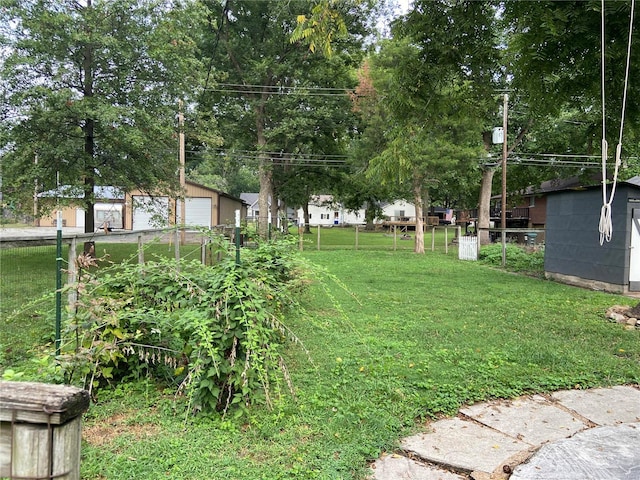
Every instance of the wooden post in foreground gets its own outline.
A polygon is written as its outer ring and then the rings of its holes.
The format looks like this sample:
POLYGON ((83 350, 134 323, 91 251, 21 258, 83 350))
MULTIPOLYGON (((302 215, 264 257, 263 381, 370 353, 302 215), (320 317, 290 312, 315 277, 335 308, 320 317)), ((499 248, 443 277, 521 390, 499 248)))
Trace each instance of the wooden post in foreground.
POLYGON ((432 227, 432 238, 431 251, 433 252, 435 249, 435 227, 436 226, 432 227))
POLYGON ((395 224, 393 227, 393 250, 396 251, 397 249, 397 227, 395 224))
POLYGON ((8 382, 0 381, 0 478, 80 480, 80 459, 82 414, 88 409, 90 397, 87 391, 75 387, 27 382, 8 382))
POLYGON ((448 254, 448 228, 449 227, 445 226, 445 254, 448 254))

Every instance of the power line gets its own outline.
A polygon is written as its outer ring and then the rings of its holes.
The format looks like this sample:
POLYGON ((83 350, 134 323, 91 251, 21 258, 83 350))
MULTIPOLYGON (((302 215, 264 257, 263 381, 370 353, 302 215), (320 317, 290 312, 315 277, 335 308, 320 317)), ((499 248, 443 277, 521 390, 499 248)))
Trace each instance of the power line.
MULTIPOLYGON (((333 156, 329 155, 325 156, 317 154, 315 155, 288 155, 284 156, 277 152, 268 152, 246 151, 248 153, 240 153, 234 152, 228 156, 236 160, 247 160, 256 161, 267 160, 276 165, 284 166, 288 165, 295 166, 312 166, 339 167, 348 166, 347 160, 348 156, 336 155, 333 156)), ((186 152, 196 156, 205 156, 212 153, 209 151, 195 151, 191 150, 186 152)), ((213 156, 222 154, 224 152, 219 152, 213 156)))
POLYGON ((308 96, 331 97, 348 97, 355 94, 350 94, 349 92, 337 93, 324 93, 320 92, 316 93, 311 91, 306 91, 306 89, 296 89, 296 91, 265 91, 258 89, 245 89, 237 88, 239 89, 224 88, 226 89, 209 87, 205 90, 214 92, 225 93, 254 94, 256 95, 260 94, 277 95, 294 95, 292 94, 308 96))
POLYGON ((280 90, 295 90, 300 89, 307 90, 328 91, 332 91, 342 93, 353 90, 349 88, 335 87, 325 87, 303 86, 288 86, 278 85, 256 84, 221 83, 223 82, 215 84, 224 87, 251 88, 271 89, 280 90))

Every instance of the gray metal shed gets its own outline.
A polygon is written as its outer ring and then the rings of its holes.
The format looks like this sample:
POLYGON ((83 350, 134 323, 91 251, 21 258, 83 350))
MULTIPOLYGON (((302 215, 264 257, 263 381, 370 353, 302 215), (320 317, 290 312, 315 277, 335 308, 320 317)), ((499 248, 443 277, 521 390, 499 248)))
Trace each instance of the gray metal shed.
POLYGON ((640 291, 640 175, 629 180, 618 184, 611 208, 613 231, 611 241, 600 245, 600 236, 598 228, 602 203, 602 192, 600 186, 560 191, 549 193, 547 201, 545 255, 545 276, 562 282, 590 288, 620 293, 640 291))

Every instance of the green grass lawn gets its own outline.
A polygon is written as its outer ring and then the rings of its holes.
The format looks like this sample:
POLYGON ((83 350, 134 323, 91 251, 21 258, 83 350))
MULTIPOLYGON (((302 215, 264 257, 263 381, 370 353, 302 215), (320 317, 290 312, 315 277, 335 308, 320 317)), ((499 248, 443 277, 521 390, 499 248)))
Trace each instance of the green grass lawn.
MULTIPOLYGON (((383 451, 396 448, 401 437, 419 429, 426 419, 455 413, 461 405, 493 398, 511 397, 526 393, 640 382, 640 333, 606 321, 603 314, 611 304, 637 304, 630 298, 594 292, 498 270, 475 262, 463 262, 440 251, 419 256, 408 251, 326 250, 305 249, 304 256, 329 271, 348 291, 335 282, 326 281, 329 297, 319 280, 312 284, 302 300, 306 310, 287 321, 308 352, 295 344, 287 348, 286 357, 296 398, 287 395, 287 387, 272 411, 258 406, 242 418, 213 415, 186 416, 183 403, 151 382, 118 385, 113 391, 102 391, 86 415, 82 456, 82 479, 361 479, 366 477, 368 463, 383 451)), ((2 322, 0 328, 2 343, 17 328, 2 322)))

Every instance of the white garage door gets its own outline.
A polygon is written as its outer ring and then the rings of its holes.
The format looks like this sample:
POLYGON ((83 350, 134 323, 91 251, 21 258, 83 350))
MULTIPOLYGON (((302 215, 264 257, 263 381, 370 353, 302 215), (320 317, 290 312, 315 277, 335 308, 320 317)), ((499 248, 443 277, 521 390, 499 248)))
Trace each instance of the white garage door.
POLYGON ((133 230, 141 230, 165 227, 168 225, 169 213, 169 198, 167 197, 133 196, 133 207, 132 222, 133 230))
MULTIPOLYGON (((188 226, 192 226, 211 227, 212 205, 212 199, 207 197, 203 198, 185 198, 185 224, 188 226)), ((177 213, 178 223, 181 223, 181 206, 182 200, 178 200, 177 205, 177 213)))

